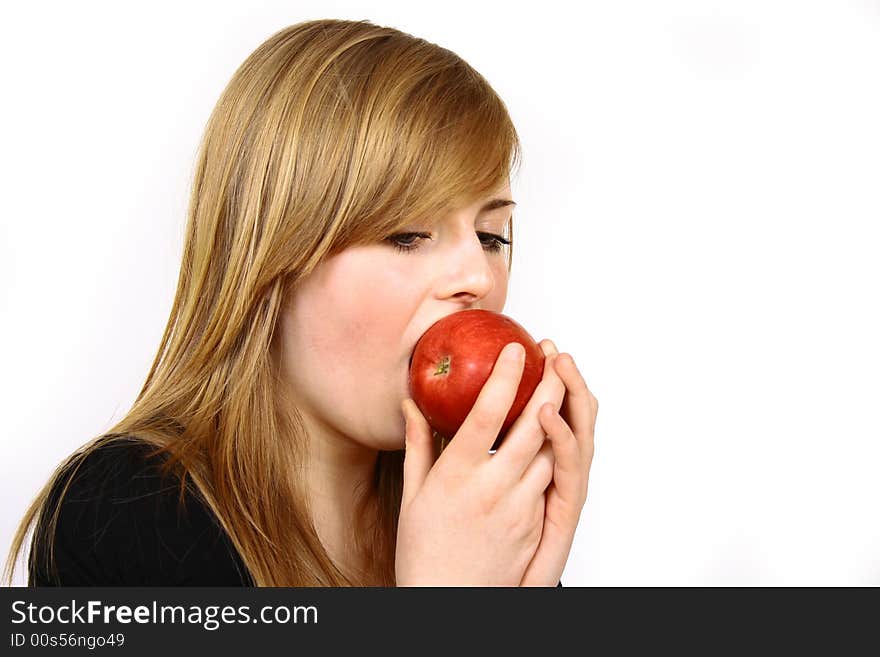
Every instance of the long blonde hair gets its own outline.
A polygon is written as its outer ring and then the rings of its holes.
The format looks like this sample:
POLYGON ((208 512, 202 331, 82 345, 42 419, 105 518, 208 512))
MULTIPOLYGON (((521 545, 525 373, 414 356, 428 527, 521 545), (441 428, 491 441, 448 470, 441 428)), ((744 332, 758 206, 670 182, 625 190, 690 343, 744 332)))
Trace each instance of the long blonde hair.
POLYGON ((284 300, 325 258, 350 246, 378 242, 413 220, 428 218, 490 192, 507 179, 519 160, 519 140, 504 104, 484 78, 453 52, 396 30, 362 21, 321 20, 297 24, 279 31, 257 48, 236 71, 212 112, 200 146, 190 200, 182 262, 172 310, 154 362, 135 403, 120 422, 73 453, 57 469, 29 507, 15 535, 6 563, 5 578, 9 582, 29 530, 51 547, 60 505, 46 504, 55 483, 64 491, 83 457, 101 445, 123 438, 145 442, 167 456, 165 468, 179 472, 181 488, 195 493, 214 511, 257 586, 394 585, 394 550, 402 481, 403 451, 379 452, 374 483, 378 522, 361 533, 372 551, 375 570, 358 582, 340 572, 322 546, 311 519, 304 482, 306 436, 295 399, 281 399, 275 325, 284 300))

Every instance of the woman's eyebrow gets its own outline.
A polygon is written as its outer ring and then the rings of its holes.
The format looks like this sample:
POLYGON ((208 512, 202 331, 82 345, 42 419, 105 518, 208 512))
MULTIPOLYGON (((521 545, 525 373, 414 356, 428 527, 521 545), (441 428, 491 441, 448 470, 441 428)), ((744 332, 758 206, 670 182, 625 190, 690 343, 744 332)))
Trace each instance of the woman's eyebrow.
POLYGON ((507 199, 496 198, 491 200, 484 205, 480 210, 478 214, 509 206, 516 205, 514 201, 507 199))
MULTIPOLYGON (((510 206, 516 206, 515 202, 509 199, 496 198, 490 200, 479 209, 476 216, 478 217, 488 212, 510 206)), ((432 227, 436 226, 440 223, 449 221, 456 211, 450 209, 438 214, 432 219, 427 221, 427 227, 432 227)))

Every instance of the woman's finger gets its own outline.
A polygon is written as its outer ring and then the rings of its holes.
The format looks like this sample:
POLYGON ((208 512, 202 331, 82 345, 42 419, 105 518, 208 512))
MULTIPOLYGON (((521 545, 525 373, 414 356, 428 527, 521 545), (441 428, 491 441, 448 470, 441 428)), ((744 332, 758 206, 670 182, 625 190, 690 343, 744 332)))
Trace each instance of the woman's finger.
POLYGON ((583 468, 583 460, 579 443, 570 427, 551 404, 545 404, 540 411, 539 416, 543 428, 549 439, 555 459, 553 481, 556 491, 567 507, 571 506, 571 511, 579 514, 586 488, 587 471, 583 468))
POLYGON ((489 378, 483 386, 474 405, 453 439, 444 452, 445 458, 460 458, 468 462, 482 462, 490 458, 489 451, 498 436, 508 412, 514 401, 524 369, 525 351, 520 343, 509 343, 502 350, 497 359, 489 378))
POLYGON ((553 478, 555 463, 555 458, 551 442, 545 440, 541 448, 536 455, 523 474, 521 481, 530 496, 543 493, 551 482, 553 478))
POLYGON ((403 480, 402 507, 408 506, 421 488, 436 459, 431 428, 413 401, 407 397, 401 404, 401 408, 405 422, 405 454, 403 468, 403 480))
POLYGON ((585 457, 592 457, 595 425, 598 409, 598 401, 589 390, 572 357, 568 354, 560 354, 556 359, 554 366, 566 388, 566 395, 560 410, 561 415, 571 428, 585 457))
POLYGON ((520 478, 538 453, 544 442, 544 435, 537 416, 541 405, 548 402, 554 404, 556 409, 561 408, 566 387, 553 366, 557 354, 555 345, 549 340, 544 340, 540 343, 545 355, 545 367, 543 377, 520 415, 506 434, 492 461, 492 467, 508 472, 514 481, 520 478))

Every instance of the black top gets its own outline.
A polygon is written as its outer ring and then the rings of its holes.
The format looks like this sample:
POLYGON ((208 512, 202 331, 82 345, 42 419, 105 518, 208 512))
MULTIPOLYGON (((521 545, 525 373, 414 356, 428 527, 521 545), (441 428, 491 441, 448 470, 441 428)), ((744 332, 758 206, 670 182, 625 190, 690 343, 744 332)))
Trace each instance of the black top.
MULTIPOLYGON (((55 571, 47 572, 45 565, 46 542, 35 538, 31 548, 28 586, 254 586, 250 576, 239 555, 213 513, 198 497, 187 491, 183 510, 179 509, 179 478, 161 478, 158 466, 162 456, 148 457, 151 447, 132 440, 122 439, 99 447, 85 457, 64 497, 54 537, 55 571)), ((49 494, 45 514, 47 518, 55 508, 66 477, 62 475, 49 494)))
MULTIPOLYGON (((171 477, 161 478, 158 466, 162 456, 148 457, 150 446, 124 439, 97 448, 83 460, 63 500, 54 540, 55 572, 47 572, 45 565, 46 543, 35 539, 32 545, 29 572, 29 586, 253 586, 252 581, 239 555, 213 513, 198 497, 187 491, 183 507, 179 510, 179 479, 171 477)), ((50 493, 45 516, 54 511, 66 477, 61 477, 50 493)))

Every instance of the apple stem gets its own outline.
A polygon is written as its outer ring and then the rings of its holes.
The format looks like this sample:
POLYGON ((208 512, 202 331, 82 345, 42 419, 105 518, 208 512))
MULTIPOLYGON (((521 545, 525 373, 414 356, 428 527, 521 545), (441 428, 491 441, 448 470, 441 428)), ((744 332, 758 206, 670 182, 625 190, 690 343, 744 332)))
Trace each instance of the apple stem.
POLYGON ((449 370, 450 360, 450 356, 447 355, 443 357, 434 373, 434 376, 443 375, 447 374, 449 370))

